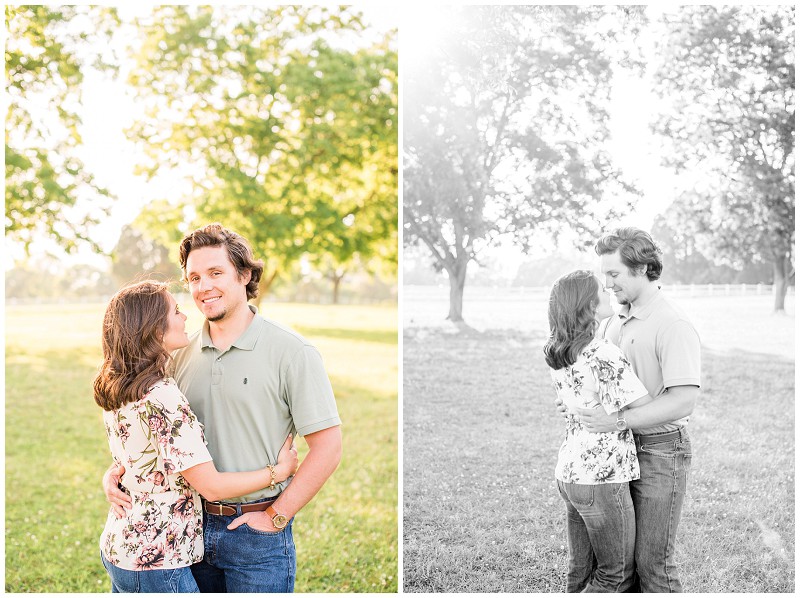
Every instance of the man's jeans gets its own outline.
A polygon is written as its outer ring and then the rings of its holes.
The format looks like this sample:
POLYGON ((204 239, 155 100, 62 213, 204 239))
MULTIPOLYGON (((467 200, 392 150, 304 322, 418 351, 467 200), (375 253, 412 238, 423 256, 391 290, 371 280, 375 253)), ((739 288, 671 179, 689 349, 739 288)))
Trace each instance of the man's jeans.
POLYGON ((569 568, 567 576, 566 592, 624 592, 632 585, 634 576, 634 545, 636 534, 636 523, 628 482, 590 485, 567 483, 557 480, 558 489, 566 504, 569 554, 569 568))
POLYGON ((634 435, 641 474, 640 479, 632 482, 630 488, 636 516, 636 545, 635 552, 636 566, 641 592, 682 592, 675 561, 675 539, 690 475, 692 455, 690 440, 686 428, 680 428, 680 438, 658 442, 658 434, 645 437, 634 435))
POLYGON ((203 561, 193 564, 191 570, 201 592, 255 592, 284 593, 293 592, 296 572, 296 555, 292 532, 292 519, 281 532, 268 532, 260 531, 243 524, 231 531, 226 528, 238 515, 220 516, 204 512, 203 524, 205 553, 203 561))
POLYGON ((101 560, 112 582, 112 593, 152 593, 156 594, 171 593, 198 593, 199 589, 188 566, 172 569, 130 570, 123 569, 110 563, 101 552, 101 560))

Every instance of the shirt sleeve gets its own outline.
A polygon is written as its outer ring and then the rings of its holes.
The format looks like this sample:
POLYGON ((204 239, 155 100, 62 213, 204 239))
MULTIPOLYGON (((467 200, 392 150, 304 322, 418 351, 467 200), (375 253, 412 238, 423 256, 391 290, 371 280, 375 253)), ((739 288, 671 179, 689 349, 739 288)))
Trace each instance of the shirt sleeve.
POLYGON ((678 320, 665 329, 659 337, 657 346, 662 373, 664 389, 672 386, 691 385, 700 387, 701 367, 701 345, 699 336, 693 326, 685 320, 678 320))
POLYGON ((629 362, 622 352, 615 346, 607 342, 603 342, 597 352, 591 366, 598 386, 598 399, 601 405, 608 414, 615 412, 648 394, 647 390, 635 374, 629 362))
POLYGON ((206 446, 202 425, 192 411, 186 398, 174 384, 167 384, 151 394, 145 402, 145 411, 146 423, 150 431, 152 444, 163 461, 167 471, 183 471, 201 463, 213 461, 206 446))
POLYGON ((284 392, 291 411, 293 422, 297 433, 303 436, 341 424, 332 388, 319 353, 313 346, 305 345, 294 356, 287 369, 284 392))

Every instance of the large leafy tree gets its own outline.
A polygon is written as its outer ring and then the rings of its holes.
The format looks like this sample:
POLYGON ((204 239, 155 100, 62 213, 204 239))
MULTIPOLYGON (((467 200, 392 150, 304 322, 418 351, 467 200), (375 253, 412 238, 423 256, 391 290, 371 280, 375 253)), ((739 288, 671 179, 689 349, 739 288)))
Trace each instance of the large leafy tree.
POLYGON ((619 197, 631 197, 636 190, 622 179, 603 147, 609 135, 606 123, 613 64, 624 65, 630 58, 615 41, 625 25, 635 29, 640 16, 614 8, 473 6, 451 9, 449 17, 426 56, 408 65, 404 85, 404 242, 427 247, 437 270, 447 270, 450 283, 449 320, 462 322, 462 304, 468 264, 478 260, 480 252, 504 235, 511 235, 525 252, 537 237, 554 237, 570 226, 579 245, 589 243, 601 230, 602 222, 618 213, 602 200, 612 191, 619 197))
POLYGON ((73 251, 81 241, 96 247, 89 235, 90 227, 101 219, 110 202, 109 192, 97 184, 78 157, 81 142, 79 109, 84 68, 90 65, 96 68, 112 68, 113 57, 95 52, 93 48, 105 48, 116 19, 114 9, 82 6, 5 6, 7 36, 5 51, 7 108, 5 136, 5 221, 7 238, 25 245, 26 251, 34 240, 48 237, 68 251, 73 251), (82 200, 92 200, 94 211, 90 210, 82 200))
POLYGON ((748 261, 772 262, 775 290, 775 311, 783 311, 787 285, 792 269, 795 224, 794 127, 795 111, 794 6, 685 6, 664 16, 665 35, 658 49, 657 91, 671 103, 654 127, 665 136, 667 162, 679 171, 700 173, 709 182, 682 196, 680 209, 688 214, 699 234, 735 268, 748 261))
MULTIPOLYGON (((354 39, 367 34, 358 11, 343 7, 282 6, 269 8, 160 6, 138 23, 145 36, 130 78, 146 108, 146 115, 129 131, 132 138, 139 141, 151 159, 142 170, 152 175, 165 166, 181 169, 192 179, 194 195, 170 207, 169 225, 181 218, 190 227, 216 220, 246 236, 266 265, 261 296, 280 273, 306 253, 313 262, 333 264, 341 271, 354 262, 377 257, 396 261, 397 227, 397 57, 392 36, 376 37, 368 47, 355 46, 354 39)), ((165 205, 161 202, 158 213, 152 209, 141 218, 157 228, 165 205)), ((181 234, 175 227, 166 235, 177 241, 181 234)))

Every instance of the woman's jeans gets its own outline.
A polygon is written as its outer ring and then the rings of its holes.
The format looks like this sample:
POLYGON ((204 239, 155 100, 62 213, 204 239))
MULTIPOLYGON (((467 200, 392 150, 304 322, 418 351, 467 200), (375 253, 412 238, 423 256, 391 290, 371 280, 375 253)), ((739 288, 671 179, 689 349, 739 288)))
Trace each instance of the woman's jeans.
POLYGON ((640 467, 640 479, 632 482, 630 486, 636 517, 636 538, 635 559, 641 592, 656 592, 665 593, 682 591, 675 561, 675 539, 691 470, 692 452, 690 440, 686 428, 681 428, 678 434, 670 433, 644 436, 634 435, 640 467), (672 436, 668 441, 658 437, 668 435, 672 436))
POLYGON ((200 593, 189 566, 173 569, 127 570, 118 567, 108 562, 101 552, 101 560, 112 582, 112 593, 200 593))
POLYGON ((566 504, 569 554, 569 568, 567 577, 566 592, 622 592, 630 588, 634 580, 634 548, 636 536, 636 520, 628 482, 590 485, 568 483, 557 480, 559 491, 566 504))

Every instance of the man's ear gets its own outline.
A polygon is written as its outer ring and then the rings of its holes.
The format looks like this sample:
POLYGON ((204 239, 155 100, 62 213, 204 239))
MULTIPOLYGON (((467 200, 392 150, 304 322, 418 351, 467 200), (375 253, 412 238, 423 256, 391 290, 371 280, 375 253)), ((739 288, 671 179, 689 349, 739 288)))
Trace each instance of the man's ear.
POLYGON ((244 285, 250 284, 249 283, 252 277, 252 270, 248 269, 240 278, 240 279, 244 285))

